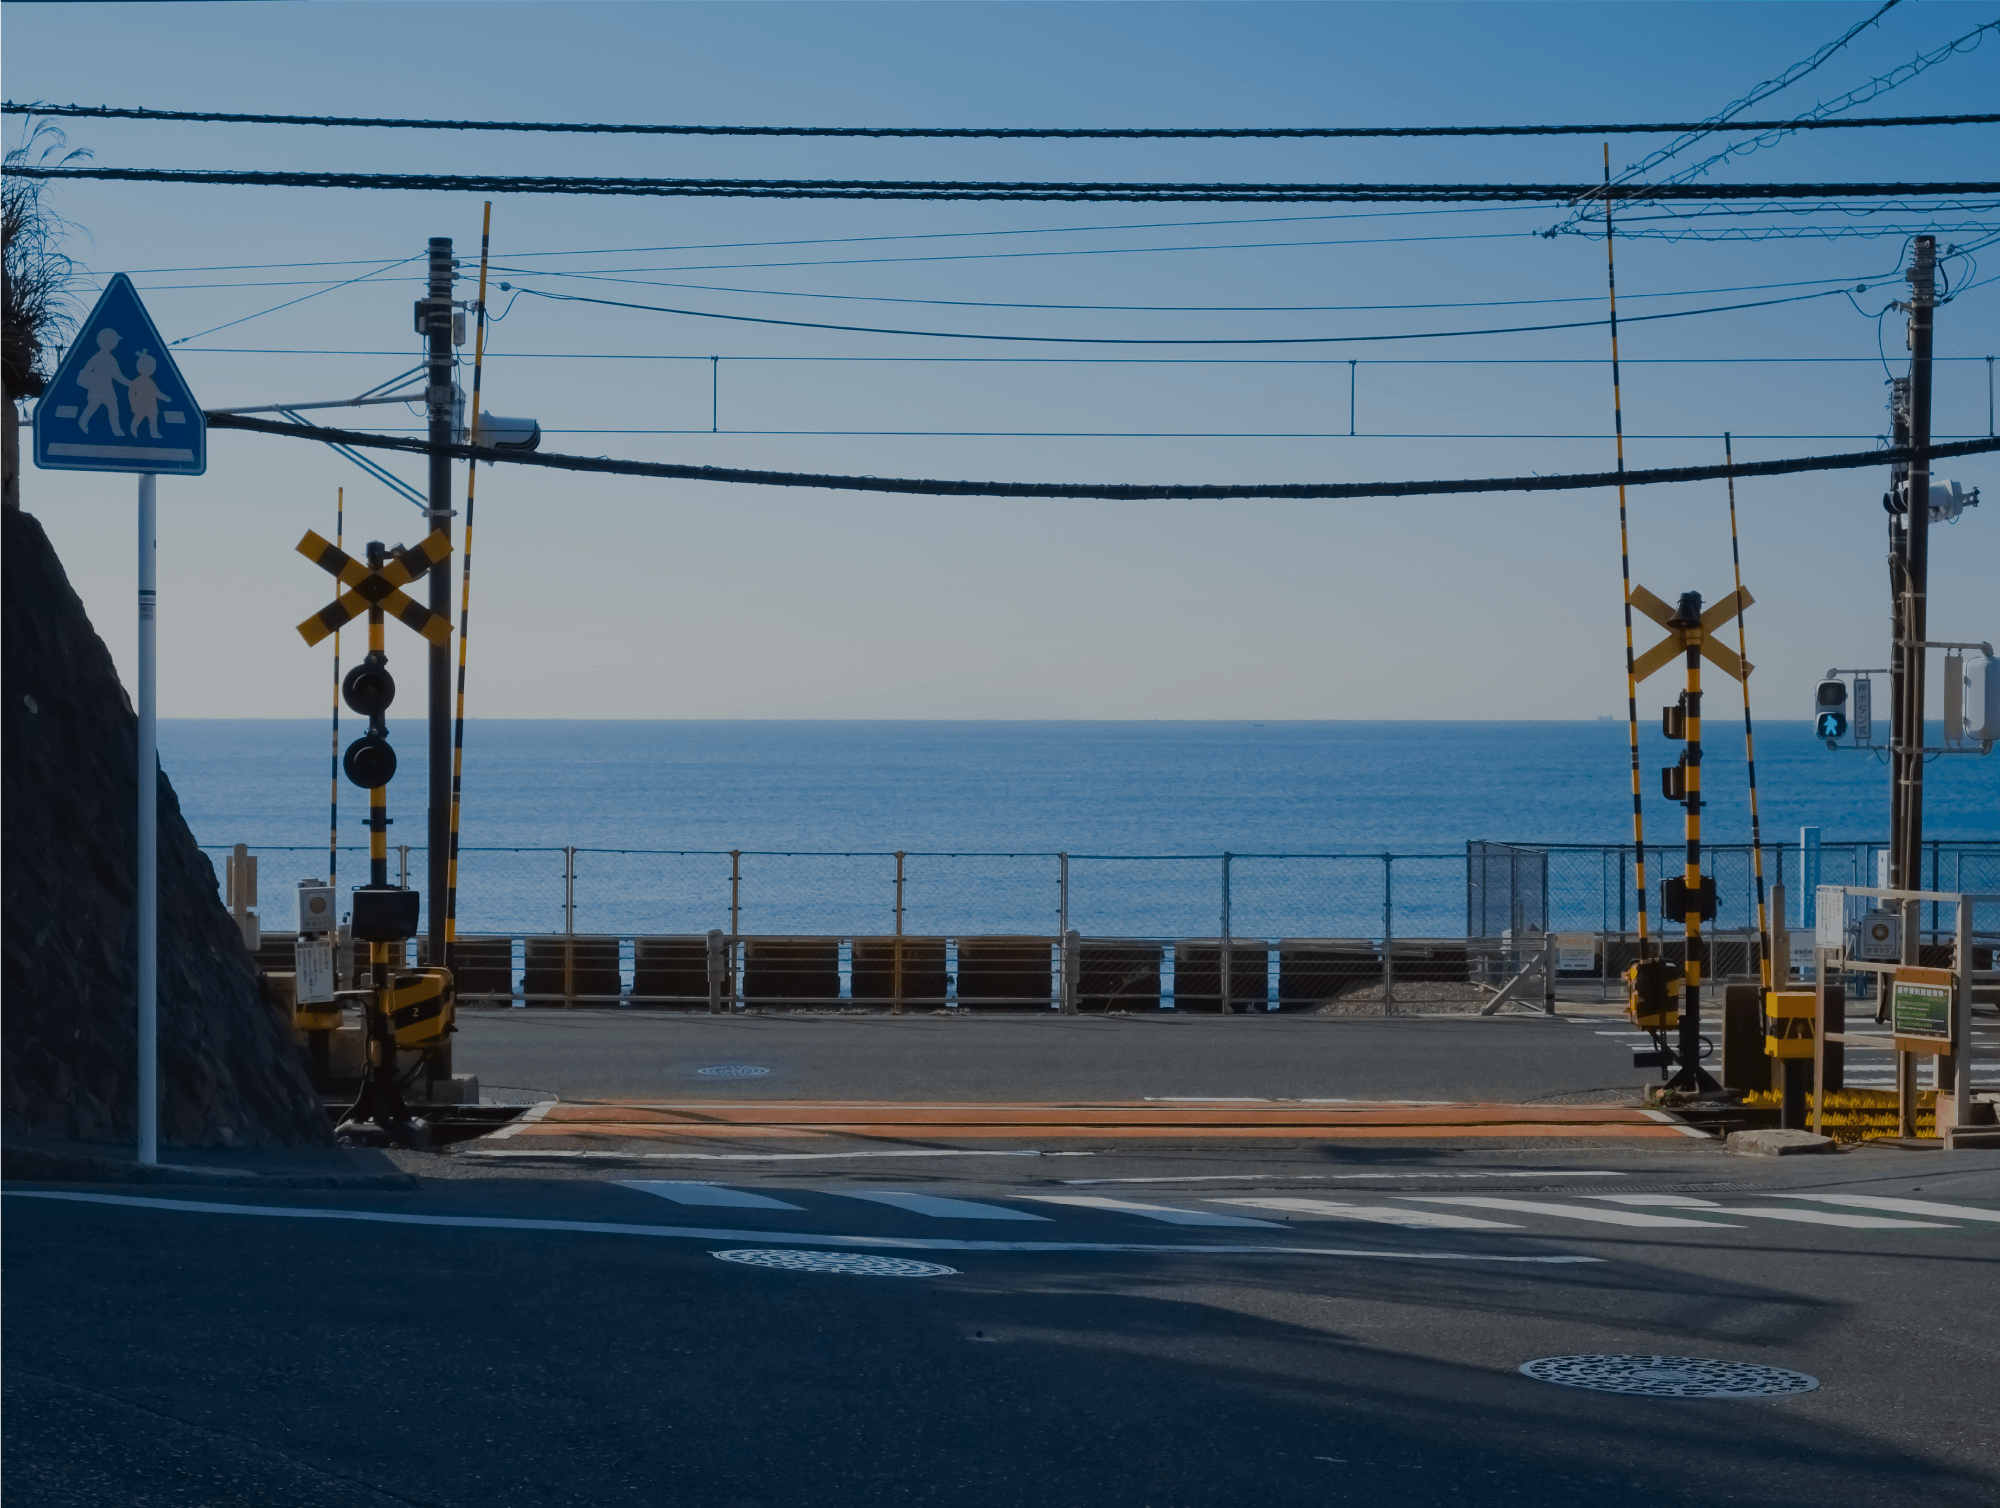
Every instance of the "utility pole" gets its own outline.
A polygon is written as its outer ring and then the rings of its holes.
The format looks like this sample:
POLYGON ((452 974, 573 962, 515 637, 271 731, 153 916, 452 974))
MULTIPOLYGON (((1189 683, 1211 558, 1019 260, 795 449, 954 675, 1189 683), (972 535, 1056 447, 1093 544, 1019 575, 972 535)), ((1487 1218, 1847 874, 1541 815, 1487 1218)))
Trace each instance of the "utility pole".
MULTIPOLYGON (((1891 491, 1891 575, 1894 594, 1892 680, 1892 805, 1889 888, 1915 888, 1920 884, 1923 817, 1922 779, 1925 738, 1925 664, 1930 472, 1930 460, 1920 455, 1900 469, 1902 486, 1891 491)), ((1911 359, 1908 379, 1892 389, 1896 442, 1921 451, 1930 445, 1936 254, 1935 236, 1918 236, 1906 278, 1911 286, 1906 337, 1911 359)), ((1910 905, 1903 933, 1903 963, 1916 965, 1920 942, 1916 906, 1910 905)))
MULTIPOLYGON (((453 291, 455 268, 451 238, 430 238, 428 296, 418 307, 418 330, 427 337, 427 404, 429 428, 428 524, 432 531, 444 531, 448 544, 451 527, 452 465, 446 448, 453 440, 455 405, 453 374, 453 291)), ((434 967, 450 967, 445 955, 451 780, 451 667, 449 644, 432 644, 429 651, 429 762, 427 898, 428 963, 434 967)), ((450 573, 440 568, 430 574, 430 610, 450 620, 450 573)))

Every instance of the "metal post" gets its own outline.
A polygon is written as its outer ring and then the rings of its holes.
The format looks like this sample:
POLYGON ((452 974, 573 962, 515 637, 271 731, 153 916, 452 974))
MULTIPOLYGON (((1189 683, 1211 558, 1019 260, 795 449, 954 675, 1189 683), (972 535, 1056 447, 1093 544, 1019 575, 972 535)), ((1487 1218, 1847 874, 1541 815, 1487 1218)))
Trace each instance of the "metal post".
POLYGON ((904 986, 904 917, 905 851, 895 851, 895 890, 892 998, 892 1013, 901 1015, 903 1008, 904 986))
MULTIPOLYGON (((1956 977, 1953 1004, 1952 1033, 1954 1050, 1950 1060, 1954 1127, 1968 1124, 1972 1089, 1972 1041, 1971 1032, 1973 903, 1961 894, 1957 906, 1953 961, 1956 977)), ((1952 1144, 1941 1116, 1936 1129, 1949 1150, 1952 1144)), ((1941 1091, 1944 1086, 1945 1074, 1941 1071, 1939 1077, 1941 1091)))
POLYGON ((723 935, 719 929, 710 929, 707 935, 706 954, 706 965, 709 1014, 721 1013, 721 997, 725 975, 723 935))
MULTIPOLYGON (((1920 454, 1909 462, 1904 492, 1903 555, 1900 583, 1902 644, 1898 661, 1904 673, 1897 708, 1892 850, 1889 889, 1916 889, 1921 885, 1925 679, 1930 461, 1920 454)), ((1935 236, 1917 236, 1907 279, 1911 286, 1907 340, 1910 352, 1908 444, 1919 452, 1931 444, 1932 364, 1936 245, 1935 236)), ((1904 903, 1903 963, 1915 965, 1919 958, 1920 904, 1904 903)))
POLYGON ((1232 967, 1231 872, 1232 854, 1225 852, 1222 856, 1221 886, 1220 929, 1218 956, 1220 1003, 1221 1012, 1226 1015, 1233 1010, 1232 967))
MULTIPOLYGON (((1383 995, 1385 1016, 1395 1013, 1393 989, 1394 983, 1393 954, 1393 860, 1390 854, 1384 852, 1383 947, 1383 995)), ((1516 902, 1514 909, 1518 914, 1518 887, 1514 887, 1516 902)), ((1510 863, 1510 886, 1515 876, 1510 863)))
POLYGON ((1544 930, 1543 967, 1544 982, 1543 1001, 1544 1014, 1552 1016, 1556 1014, 1556 1001, 1555 990, 1558 960, 1556 933, 1544 930))
POLYGON ((728 960, 729 966, 729 991, 732 1011, 741 1004, 738 994, 737 958, 741 931, 740 924, 740 851, 731 850, 730 899, 730 936, 728 960))
POLYGON ((157 1165, 159 1124, 157 1020, 158 899, 156 703, 156 476, 144 473, 138 483, 138 635, 136 920, 137 948, 137 1162, 157 1165))
POLYGON ((1077 940, 1069 927, 1069 855, 1062 851, 1058 856, 1058 933, 1061 939, 1059 960, 1061 981, 1060 1007, 1063 1014, 1076 1014, 1078 1006, 1075 985, 1079 961, 1076 956, 1077 940))
POLYGON ((711 433, 719 433, 719 356, 711 356, 712 380, 711 433))
POLYGON ((573 992, 575 913, 575 885, 574 846, 564 846, 565 865, 564 934, 565 932, 563 1003, 565 1010, 573 1005, 573 992))
MULTIPOLYGON (((1358 364, 1356 360, 1350 358, 1350 437, 1354 437, 1356 432, 1355 421, 1356 402, 1355 401, 1358 364)), ((1988 358, 1990 367, 1991 358, 1988 358)))
MULTIPOLYGON (((452 297, 455 272, 451 238, 432 238, 429 243, 429 279, 423 330, 427 338, 427 397, 429 453, 428 525, 451 535, 452 468, 446 448, 453 442, 454 412, 452 297)), ((429 706, 427 864, 427 929, 430 964, 447 967, 446 934, 449 908, 447 856, 450 850, 452 677, 450 645, 429 645, 429 706)), ((432 611, 450 620, 450 573, 440 565, 429 572, 429 605, 432 611)))

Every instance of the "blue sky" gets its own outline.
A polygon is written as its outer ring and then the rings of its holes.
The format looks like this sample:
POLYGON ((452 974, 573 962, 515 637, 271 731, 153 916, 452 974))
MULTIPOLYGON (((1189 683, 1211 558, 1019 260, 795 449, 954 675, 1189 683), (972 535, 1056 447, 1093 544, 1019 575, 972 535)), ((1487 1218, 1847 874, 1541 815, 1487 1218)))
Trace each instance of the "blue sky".
MULTIPOLYGON (((902 499, 489 469, 480 478, 470 710, 501 717, 1586 717, 1624 708, 1615 500, 1609 493, 1331 503, 1136 504, 902 499)), ((712 123, 1190 125, 1639 121, 1705 117, 1869 14, 1852 5, 355 4, 5 7, 7 97, 237 111, 712 123)), ((770 469, 1043 480, 1329 481, 1607 469, 1612 457, 1604 329, 1326 347, 1159 349, 1173 364, 1104 361, 1116 348, 1017 347, 724 323, 521 297, 492 331, 487 406, 541 419, 546 449, 770 469)), ((1602 239, 1534 235, 1562 218, 1551 208, 896 204, 506 197, 495 202, 496 282, 721 312, 936 330, 1188 340, 1430 331, 1601 317, 1602 239), (1005 304, 1156 305, 1165 310, 1005 308, 1005 304)), ((476 256, 481 204, 472 196, 71 182, 50 190, 88 269, 131 272, 205 405, 331 399, 375 385, 418 359, 408 313, 426 237, 447 234, 476 256)), ((1598 139, 1264 142, 968 142, 523 136, 70 121, 69 140, 106 165, 781 177, 1586 182, 1602 171, 1598 139)), ((1867 283, 1867 294, 1626 327, 1628 460, 1637 467, 1716 462, 1728 428, 1743 459, 1866 448, 1885 430, 1883 364, 1902 371, 1896 237, 1620 243, 1621 312, 1631 315, 1867 283)), ((416 511, 319 446, 217 432, 205 479, 162 482, 162 715, 312 716, 324 709, 327 664, 290 629, 328 594, 291 546, 347 488, 349 540, 416 538, 416 511)), ((1853 471, 1739 486, 1760 713, 1802 716, 1826 666, 1885 663, 1882 475, 1853 471)), ((1797 136, 1716 171, 1739 182, 1992 177, 1994 127, 1797 136)), ((130 663, 132 482, 32 472, 25 485, 114 651, 130 663)), ((1634 493, 1634 574, 1664 596, 1730 586, 1725 493, 1715 484, 1634 493)), ((1980 6, 1910 2, 1759 113, 1802 111, 1992 18, 1980 6)), ((1977 288, 1942 312, 1939 434, 1986 434, 1996 288, 1977 288)), ((1942 534, 1933 558, 1932 633, 1993 638, 1994 505, 1942 534)), ((2000 41, 1989 38, 1858 113, 1990 110, 2000 41)), ((1637 161, 1656 139, 1612 137, 1613 167, 1637 161)), ((1993 461, 1978 456, 1947 473, 1991 489, 1993 461)), ((417 421, 381 408, 356 411, 386 430, 417 421)))

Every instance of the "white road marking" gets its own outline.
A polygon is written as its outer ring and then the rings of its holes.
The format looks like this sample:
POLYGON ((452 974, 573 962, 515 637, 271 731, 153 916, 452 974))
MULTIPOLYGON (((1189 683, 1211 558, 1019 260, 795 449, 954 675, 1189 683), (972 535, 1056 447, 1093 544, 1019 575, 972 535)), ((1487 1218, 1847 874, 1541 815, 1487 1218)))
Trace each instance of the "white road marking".
POLYGON ((1439 1212, 1417 1211, 1399 1207, 1358 1205, 1323 1199, 1278 1197, 1239 1197, 1216 1200, 1212 1202, 1417 1228, 1519 1230, 1519 1225, 1439 1212))
POLYGON ((1601 1177, 1631 1177, 1623 1171, 1430 1171, 1391 1170, 1361 1173, 1279 1175, 1263 1174, 1222 1175, 1176 1175, 1066 1179, 1060 1181, 1069 1185, 1174 1183, 1183 1182, 1256 1181, 1263 1182, 1437 1179, 1478 1179, 1531 1178, 1549 1180, 1601 1177))
POLYGON ((915 1192, 880 1190, 829 1190, 825 1192, 887 1205, 934 1218, 1027 1221, 1045 1222, 1048 1217, 1012 1208, 915 1192))
POLYGON ((2000 1223, 2000 1211, 1933 1201, 1881 1196, 1825 1194, 1787 1194, 1773 1196, 1789 1199, 1850 1206, 1860 1208, 2000 1223))
POLYGON ((1668 1216, 1651 1215, 1628 1210, 1606 1210, 1524 1200, 1475 1196, 1397 1196, 1417 1202, 1484 1208, 1505 1212, 1535 1213, 1599 1223, 1637 1227, 1722 1229, 1742 1227, 1723 1225, 1711 1220, 1694 1220, 1668 1216))
POLYGON ((1592 1195, 1583 1196, 1591 1199, 1623 1205, 1702 1208, 1718 1208, 1716 1201, 1669 1194, 1629 1195, 1592 1195))
POLYGON ((1739 1215, 1798 1223, 1861 1229, 1953 1229, 1957 1227, 1939 1223, 1853 1214, 1837 1214, 1820 1211, 1770 1207, 1731 1206, 1723 1212, 1733 1216, 1739 1215))
POLYGON ((1724 1206, 1717 1202, 1675 1195, 1591 1195, 1586 1197, 1626 1205, 1640 1205, 1671 1208, 1696 1208, 1711 1209, 1730 1216, 1746 1216, 1856 1229, 1953 1229, 1957 1227, 1917 1221, 1888 1219, 1879 1217, 1777 1208, 1734 1205, 1724 1206))
POLYGON ((1116 1199, 1105 1196, 1073 1195, 1024 1195, 1039 1201, 1078 1207, 1109 1210, 1138 1215, 1164 1223, 1191 1226, 1238 1226, 1282 1228, 1279 1223, 1210 1212, 1194 1211, 1116 1199))
POLYGON ((765 1196, 720 1185, 687 1181, 623 1180, 620 1185, 685 1206, 768 1209, 799 1211, 802 1207, 765 1196))
POLYGON ((372 1211, 262 1206, 72 1192, 0 1189, 0 1197, 49 1200, 193 1214, 366 1223, 422 1227, 617 1235, 688 1240, 767 1243, 783 1241, 842 1248, 903 1249, 1012 1252, 1228 1255, 1295 1255, 1413 1261, 1459 1261, 1564 1265, 1601 1262, 1601 1258, 1571 1254, 1517 1256, 1465 1251, 1408 1251, 1272 1245, 1010 1242, 941 1238, 867 1236, 718 1229, 664 1225, 463 1216, 431 1216, 372 1211))
POLYGON ((524 1114, 479 1140, 487 1141, 511 1138, 525 1127, 540 1121, 560 1102, 553 1098, 533 1104, 524 1114))
POLYGON ((1668 1113, 1650 1109, 1643 1109, 1638 1113, 1657 1122, 1669 1125, 1683 1134, 1696 1139, 1712 1139, 1709 1133, 1681 1123, 1668 1113))

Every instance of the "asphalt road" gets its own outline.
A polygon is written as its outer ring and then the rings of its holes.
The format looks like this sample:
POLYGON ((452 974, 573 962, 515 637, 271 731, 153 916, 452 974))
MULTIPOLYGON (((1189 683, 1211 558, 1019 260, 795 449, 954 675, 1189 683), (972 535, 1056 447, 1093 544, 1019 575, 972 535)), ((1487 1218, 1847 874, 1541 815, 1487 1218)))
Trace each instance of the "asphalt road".
POLYGON ((1989 1380, 2000 1331, 1991 1289, 2000 1242, 2000 1154, 1869 1150, 1775 1163, 1684 1142, 1661 1150, 1550 1152, 1214 1146, 910 1163, 768 1158, 699 1172, 521 1166, 504 1178, 457 1150, 397 1155, 424 1183, 408 1194, 13 1187, 5 1201, 6 1488, 12 1503, 43 1505, 445 1505, 484 1508, 630 1503, 1152 1507, 1253 1504, 1992 1504, 2000 1494, 1989 1380), (1791 1368, 1819 1379, 1817 1390, 1755 1401, 1616 1395, 1532 1381, 1522 1363, 1567 1353, 1673 1355, 1791 1368), (746 1250, 927 1261, 952 1271, 904 1278, 750 1266, 714 1254, 746 1250))
POLYGON ((1346 1097, 1524 1103, 1582 1100, 1635 1102, 1657 1071, 1633 1069, 1620 1015, 1570 1011, 1562 1015, 1335 1017, 1147 1015, 1131 1017, 804 1015, 726 1017, 620 1011, 466 1011, 459 1014, 453 1067, 479 1076, 483 1090, 533 1090, 569 1100, 594 1098, 1096 1100, 1186 1096, 1346 1097), (766 1069, 753 1079, 716 1078, 700 1070, 735 1065, 766 1069))

